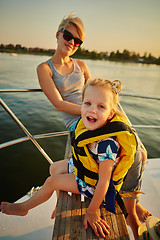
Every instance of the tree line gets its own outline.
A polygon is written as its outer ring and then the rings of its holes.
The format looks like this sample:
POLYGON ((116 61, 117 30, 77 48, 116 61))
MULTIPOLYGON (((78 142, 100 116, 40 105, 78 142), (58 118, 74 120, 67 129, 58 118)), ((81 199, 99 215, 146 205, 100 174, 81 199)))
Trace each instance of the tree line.
MULTIPOLYGON (((160 57, 158 58, 154 57, 150 52, 149 54, 145 53, 142 55, 138 54, 140 53, 131 52, 125 49, 121 53, 118 49, 116 52, 113 51, 109 53, 108 52, 104 52, 90 51, 80 47, 75 53, 72 57, 84 59, 101 60, 117 61, 132 62, 138 63, 155 64, 160 65, 160 57)), ((0 52, 16 53, 25 54, 32 54, 47 55, 51 56, 55 53, 55 49, 46 49, 35 47, 37 48, 30 48, 24 47, 19 44, 13 45, 14 44, 10 44, 6 45, 2 44, 0 46, 0 52)))

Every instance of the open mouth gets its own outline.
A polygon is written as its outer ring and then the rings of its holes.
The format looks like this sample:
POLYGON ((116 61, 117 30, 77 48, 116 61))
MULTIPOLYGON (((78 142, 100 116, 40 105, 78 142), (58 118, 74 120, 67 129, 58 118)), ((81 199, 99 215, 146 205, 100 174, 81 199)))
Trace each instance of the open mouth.
POLYGON ((87 120, 92 123, 94 123, 98 120, 95 118, 91 117, 87 117, 87 120))

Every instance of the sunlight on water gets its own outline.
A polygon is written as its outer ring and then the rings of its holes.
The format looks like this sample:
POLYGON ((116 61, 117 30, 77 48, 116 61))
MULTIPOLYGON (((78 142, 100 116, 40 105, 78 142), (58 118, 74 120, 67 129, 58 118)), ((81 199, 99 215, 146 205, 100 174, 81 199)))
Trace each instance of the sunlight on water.
MULTIPOLYGON (((152 65, 129 63, 123 63, 104 61, 83 60, 87 63, 93 77, 99 77, 112 80, 117 79, 122 80, 123 90, 124 93, 132 93, 153 96, 160 96, 160 66, 152 65)), ((60 112, 57 112, 48 100, 43 93, 14 93, 8 94, 4 93, 0 96, 10 107, 32 134, 39 134, 49 132, 65 130, 62 118, 60 112)), ((45 61, 50 57, 44 56, 22 55, 13 56, 10 54, 0 54, 0 88, 39 88, 39 85, 36 72, 36 68, 39 63, 45 61)), ((140 124, 159 125, 160 121, 160 109, 158 101, 141 99, 128 97, 121 97, 121 102, 128 116, 133 124, 140 124)), ((2 109, 0 107, 0 143, 24 136, 24 134, 2 109)), ((149 157, 160 157, 160 151, 158 145, 158 139, 160 136, 160 130, 155 130, 139 129, 137 130, 149 153, 149 157)), ((55 155, 54 152, 55 148, 64 149, 65 145, 64 141, 56 140, 57 147, 54 139, 49 139, 50 153, 57 156, 52 158, 55 160, 62 158, 62 155, 58 156, 57 151, 55 155)))

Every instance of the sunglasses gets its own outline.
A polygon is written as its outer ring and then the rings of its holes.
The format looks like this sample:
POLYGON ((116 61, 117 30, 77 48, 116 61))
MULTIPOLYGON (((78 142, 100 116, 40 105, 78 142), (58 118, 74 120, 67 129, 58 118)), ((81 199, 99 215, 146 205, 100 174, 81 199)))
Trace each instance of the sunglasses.
POLYGON ((73 37, 72 33, 64 29, 60 31, 63 32, 63 36, 64 40, 69 41, 73 39, 74 39, 74 46, 77 47, 78 47, 84 42, 79 39, 80 38, 73 37))

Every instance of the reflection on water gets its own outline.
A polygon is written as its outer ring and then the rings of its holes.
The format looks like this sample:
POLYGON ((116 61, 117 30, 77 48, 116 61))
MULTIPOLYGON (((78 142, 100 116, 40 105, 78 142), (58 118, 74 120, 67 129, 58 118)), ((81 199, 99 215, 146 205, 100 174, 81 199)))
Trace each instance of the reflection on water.
MULTIPOLYGON (((123 85, 123 92, 133 93, 152 96, 160 96, 160 66, 152 65, 129 63, 123 63, 104 61, 85 60, 90 70, 93 77, 99 77, 112 80, 117 79, 121 80, 123 85)), ((48 100, 43 93, 13 93, 9 94, 3 93, 1 96, 3 100, 7 103, 12 110, 28 129, 33 134, 38 134, 46 132, 60 131, 65 129, 60 112, 57 112, 48 100)), ((39 84, 37 79, 36 68, 39 63, 47 60, 50 57, 44 56, 21 55, 13 56, 12 55, 3 53, 4 54, 0 54, 0 88, 39 88, 39 84)), ((133 124, 140 124, 159 125, 160 116, 160 108, 158 102, 154 100, 150 100, 127 97, 121 97, 121 103, 132 123, 133 124)), ((0 125, 0 142, 8 141, 13 139, 24 136, 24 134, 1 108, 0 125)), ((149 152, 149 157, 158 157, 160 152, 157 146, 158 142, 155 141, 159 135, 159 130, 137 129, 137 130, 149 152)))
MULTIPOLYGON (((48 169, 49 165, 31 142, 28 141, 23 143, 0 150, 1 174, 2 182, 5 178, 14 193, 16 184, 18 184, 17 195, 22 187, 22 193, 30 190, 32 186, 42 185, 49 173, 48 169), (15 179, 15 174, 20 174, 20 179, 15 179), (23 177, 27 176, 27 182, 24 183, 23 177), (11 177, 11 181, 7 180, 6 175, 11 177)), ((148 65, 102 61, 85 60, 90 70, 93 77, 99 77, 112 80, 117 79, 121 80, 123 85, 123 92, 154 96, 160 96, 160 66, 148 65)), ((1 93, 1 97, 27 128, 32 135, 52 132, 66 130, 60 113, 54 108, 42 92, 35 93, 1 93)), ((13 56, 4 53, 0 55, 0 88, 39 88, 36 72, 36 68, 39 63, 45 61, 50 57, 39 56, 21 55, 13 56)), ((158 102, 153 100, 149 100, 127 97, 121 97, 121 103, 132 124, 139 124, 160 125, 160 107, 158 102)), ((15 124, 1 106, 0 109, 0 143, 25 136, 21 129, 15 124)), ((53 161, 63 159, 66 141, 66 137, 57 137, 38 140, 39 143, 44 149, 53 161)), ((160 130, 150 129, 136 129, 142 141, 147 148, 149 157, 160 157, 160 152, 158 144, 160 137, 160 130)), ((10 192, 9 197, 13 194, 10 192)))

